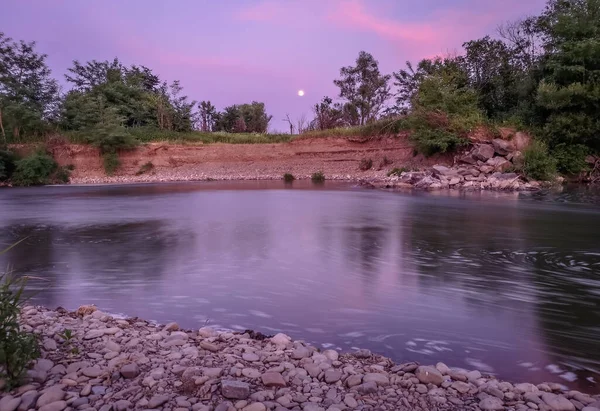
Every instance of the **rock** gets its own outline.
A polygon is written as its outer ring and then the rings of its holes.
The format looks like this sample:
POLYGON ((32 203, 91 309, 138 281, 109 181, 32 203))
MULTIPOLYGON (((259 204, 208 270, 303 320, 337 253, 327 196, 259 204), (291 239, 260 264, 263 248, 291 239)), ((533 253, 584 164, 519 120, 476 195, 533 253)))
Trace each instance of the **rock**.
POLYGON ((218 352, 220 349, 218 345, 211 343, 207 341, 203 341, 200 343, 200 347, 205 350, 212 352, 218 352))
MULTIPOLYGON (((203 370, 203 374, 208 377, 212 379, 213 378, 217 378, 222 375, 223 369, 221 368, 204 368, 203 370)), ((157 379, 161 379, 154 376, 153 377, 153 378, 157 379)))
POLYGON ((148 404, 148 408, 156 408, 164 404, 169 401, 169 397, 166 395, 155 395, 149 400, 148 404))
POLYGON ((488 160, 487 159, 486 164, 492 167, 496 171, 504 172, 512 167, 512 163, 504 158, 502 157, 494 157, 488 160))
POLYGON ((449 367, 445 364, 441 362, 438 362, 436 365, 436 369, 443 375, 447 375, 451 372, 450 371, 449 367))
POLYGON ((57 345, 55 340, 51 339, 45 339, 43 343, 43 346, 46 351, 54 351, 57 349, 57 345))
POLYGON ((277 372, 266 372, 261 375, 261 379, 263 384, 268 387, 285 387, 286 383, 281 374, 277 372))
POLYGON ((140 373, 140 371, 138 365, 134 363, 129 363, 131 364, 126 364, 122 366, 120 370, 120 374, 125 378, 128 379, 132 379, 137 377, 140 373))
POLYGON ((370 350, 366 349, 360 349, 352 353, 356 358, 363 359, 370 358, 372 354, 370 350))
POLYGON ((243 408, 242 407, 242 411, 266 411, 266 406, 262 403, 257 402, 249 405, 243 408))
POLYGON ((40 408, 51 403, 63 400, 65 396, 65 392, 59 387, 53 387, 49 389, 39 397, 36 403, 36 407, 40 408))
POLYGON ((324 355, 331 361, 337 361, 339 357, 339 353, 337 351, 329 349, 324 351, 323 354, 324 355))
POLYGON ((36 371, 48 372, 50 370, 54 367, 54 363, 50 360, 46 359, 38 359, 34 368, 35 368, 36 371))
POLYGON ((567 399, 563 396, 551 393, 543 392, 541 395, 542 400, 554 411, 575 411, 575 406, 567 399))
POLYGON ((482 400, 479 404, 479 408, 484 411, 499 411, 504 410, 504 408, 503 401, 496 397, 491 396, 482 400))
POLYGON ((351 388, 355 386, 360 385, 362 382, 362 375, 350 375, 346 380, 345 382, 348 387, 351 388))
POLYGON ((501 139, 494 139, 492 142, 493 147, 496 153, 500 155, 501 156, 505 156, 511 153, 516 149, 514 144, 510 141, 505 140, 501 139))
POLYGON ((358 402, 356 400, 353 396, 347 394, 347 395, 344 396, 344 404, 348 407, 352 409, 357 407, 358 406, 358 402))
POLYGON ((279 333, 270 339, 272 343, 276 345, 280 345, 284 346, 290 343, 291 342, 291 338, 285 334, 281 333, 279 333))
POLYGON ((456 170, 440 165, 435 165, 432 167, 432 171, 434 175, 439 176, 452 177, 458 175, 458 173, 456 170))
POLYGON ((470 391, 472 387, 470 384, 460 381, 456 381, 451 384, 451 387, 461 394, 465 394, 469 392, 470 391))
POLYGON ((428 390, 426 385, 422 384, 417 384, 416 387, 416 391, 421 394, 423 394, 427 393, 428 390))
POLYGON ((487 165, 483 165, 479 167, 479 170, 482 172, 480 173, 488 174, 493 172, 495 168, 495 167, 487 165))
POLYGON ((466 375, 466 376, 469 381, 474 382, 481 378, 482 376, 480 372, 476 370, 465 373, 467 374, 466 375))
POLYGON ((99 367, 95 366, 91 367, 89 367, 82 370, 82 374, 90 378, 96 378, 100 376, 103 372, 99 367))
POLYGON ((459 157, 459 162, 467 164, 473 165, 477 164, 477 159, 472 156, 474 155, 470 154, 466 154, 468 155, 465 155, 460 158, 459 157))
POLYGON ((18 408, 18 411, 26 411, 30 409, 35 407, 39 394, 37 391, 29 391, 25 393, 24 393, 21 398, 21 403, 18 408))
POLYGON ((364 395, 369 394, 377 393, 377 384, 373 381, 369 381, 371 382, 366 382, 362 384, 357 386, 356 388, 358 392, 364 395))
POLYGON ((340 380, 342 376, 342 372, 339 370, 333 369, 330 369, 326 370, 324 375, 325 381, 326 383, 331 384, 335 383, 340 380))
POLYGON ((521 151, 525 150, 529 145, 531 140, 530 136, 522 132, 516 132, 512 140, 512 142, 516 150, 521 151))
POLYGON ((84 340, 86 340, 95 339, 103 336, 104 334, 104 330, 100 330, 95 329, 88 331, 84 336, 84 340))
POLYGON ((476 146, 471 153, 472 156, 477 160, 483 161, 484 162, 493 157, 495 151, 493 146, 488 144, 481 144, 477 146, 476 146))
POLYGON ((260 358, 257 354, 248 352, 242 355, 243 360, 250 362, 255 362, 260 360, 260 358))
POLYGON ((436 368, 429 366, 421 366, 416 369, 415 374, 416 378, 418 378, 421 383, 428 384, 433 384, 438 386, 442 384, 444 380, 442 375, 436 368))
POLYGON ((312 363, 308 363, 303 366, 304 368, 308 373, 311 377, 316 378, 321 372, 321 368, 316 364, 312 363))
POLYGON ((243 400, 247 398, 250 394, 250 388, 249 384, 243 382, 232 380, 225 380, 221 382, 221 392, 224 397, 230 399, 236 399, 243 400))
POLYGON ((0 411, 15 411, 19 406, 21 402, 21 398, 15 398, 9 395, 6 395, 0 399, 0 411))
POLYGON ((311 353, 309 349, 303 346, 299 347, 297 347, 292 353, 291 358, 294 359, 298 360, 309 357, 311 353))
POLYGON ((519 176, 515 173, 505 173, 495 172, 489 177, 494 178, 495 178, 502 181, 513 180, 518 179, 519 176))
POLYGON ((600 408, 593 407, 587 406, 588 407, 584 407, 581 411, 600 411, 600 408))
POLYGON ((125 411, 132 407, 132 405, 130 401, 126 400, 120 400, 116 402, 115 402, 113 406, 114 407, 116 411, 125 411))
POLYGON ((248 378, 255 379, 260 377, 261 375, 260 371, 256 370, 258 369, 250 368, 244 368, 242 371, 242 375, 248 378))
POLYGON ((57 401, 43 406, 39 408, 39 411, 60 411, 64 410, 67 406, 67 403, 64 401, 57 401))
POLYGON ((517 384, 514 386, 514 390, 518 393, 523 394, 529 392, 539 392, 539 390, 535 385, 528 383, 519 383, 521 384, 517 384))
POLYGON ((363 378, 363 382, 365 383, 372 382, 376 383, 379 386, 386 386, 390 384, 389 378, 385 375, 380 373, 367 373, 363 378))
MULTIPOLYGON (((178 331, 179 329, 179 325, 175 322, 170 322, 172 323, 168 323, 163 329, 163 331, 168 331, 166 332, 174 331, 178 331)), ((153 408, 152 406, 151 408, 153 408)))

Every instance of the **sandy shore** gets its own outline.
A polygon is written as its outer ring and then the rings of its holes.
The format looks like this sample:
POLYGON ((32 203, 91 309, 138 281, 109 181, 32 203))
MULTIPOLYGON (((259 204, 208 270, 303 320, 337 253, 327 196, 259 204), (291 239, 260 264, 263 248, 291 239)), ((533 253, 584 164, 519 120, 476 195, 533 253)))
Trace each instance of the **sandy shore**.
POLYGON ((39 335, 42 346, 42 356, 28 373, 29 382, 9 393, 4 393, 0 402, 0 411, 38 409, 42 411, 155 409, 183 411, 254 411, 429 410, 515 410, 600 411, 600 396, 591 396, 574 391, 564 392, 558 384, 511 383, 497 380, 481 372, 450 368, 441 363, 427 367, 416 363, 396 364, 389 359, 364 350, 348 353, 331 350, 322 351, 282 334, 269 337, 249 331, 244 333, 218 332, 209 328, 182 331, 176 323, 160 326, 137 318, 120 319, 92 309, 72 312, 30 306, 23 309, 21 321, 24 329, 39 335), (60 336, 68 328, 75 336, 67 342, 60 336))

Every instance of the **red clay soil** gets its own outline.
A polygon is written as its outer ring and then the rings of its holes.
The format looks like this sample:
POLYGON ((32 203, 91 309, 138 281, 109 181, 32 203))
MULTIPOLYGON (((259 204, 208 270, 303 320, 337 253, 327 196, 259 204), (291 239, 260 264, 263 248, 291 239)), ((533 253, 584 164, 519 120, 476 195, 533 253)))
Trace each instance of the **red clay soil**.
POLYGON ((327 179, 359 180, 385 177, 388 171, 397 167, 422 168, 437 164, 451 163, 451 156, 425 158, 421 155, 414 155, 414 146, 404 137, 385 137, 361 141, 343 138, 329 138, 299 139, 289 143, 269 144, 186 144, 152 143, 141 146, 133 150, 120 153, 121 165, 114 176, 108 177, 104 171, 100 154, 96 148, 86 145, 60 144, 51 146, 52 153, 60 165, 74 164, 75 168, 70 182, 77 184, 93 183, 113 183, 155 181, 221 180, 281 179, 284 173, 291 173, 298 179, 310 178, 311 173, 322 171, 327 179), (361 159, 372 159, 373 168, 364 172, 359 169, 361 159), (152 171, 136 176, 142 165, 149 162, 153 163, 152 171))

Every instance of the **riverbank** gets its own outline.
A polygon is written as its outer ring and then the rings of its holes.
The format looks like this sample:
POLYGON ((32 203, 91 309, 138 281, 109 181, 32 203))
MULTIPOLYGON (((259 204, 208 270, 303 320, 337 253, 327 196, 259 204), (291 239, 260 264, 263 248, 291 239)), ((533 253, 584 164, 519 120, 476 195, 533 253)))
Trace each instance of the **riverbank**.
POLYGON ((221 411, 263 411, 409 410, 530 410, 599 411, 600 396, 591 396, 574 391, 563 392, 558 384, 511 383, 497 380, 480 372, 450 368, 441 363, 431 366, 422 366, 416 363, 394 364, 391 360, 365 350, 342 354, 332 350, 321 351, 281 334, 270 337, 249 331, 242 333, 219 332, 209 328, 182 331, 175 322, 162 327, 137 318, 128 319, 114 318, 90 306, 73 312, 29 306, 23 309, 21 321, 24 329, 39 334, 42 345, 42 356, 28 374, 31 381, 0 398, 0 411, 39 409, 43 411, 59 411, 67 409, 108 411, 112 410, 145 409, 221 411), (74 337, 68 341, 59 336, 68 328, 74 337))

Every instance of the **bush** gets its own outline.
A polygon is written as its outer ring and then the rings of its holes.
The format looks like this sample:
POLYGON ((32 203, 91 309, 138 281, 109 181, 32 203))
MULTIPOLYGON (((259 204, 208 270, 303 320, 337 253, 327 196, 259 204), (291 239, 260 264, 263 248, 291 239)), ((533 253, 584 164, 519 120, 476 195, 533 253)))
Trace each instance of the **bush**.
POLYGON ((292 182, 296 179, 295 178, 291 173, 285 173, 283 176, 284 181, 287 182, 292 182))
POLYGON ((444 153, 455 149, 460 146, 465 144, 467 141, 455 133, 442 129, 430 129, 424 128, 415 130, 411 135, 411 139, 415 142, 418 151, 421 152, 427 156, 430 156, 436 153, 444 153))
POLYGON ((313 173, 311 177, 311 180, 316 183, 321 183, 325 181, 325 176, 322 171, 318 171, 318 172, 313 173))
POLYGON ((402 173, 409 171, 409 169, 405 167, 400 167, 402 168, 395 168, 388 172, 387 175, 388 177, 393 176, 401 176, 402 173))
POLYGON ((359 169, 362 171, 366 171, 372 168, 373 164, 373 161, 370 159, 361 159, 360 163, 359 164, 359 169))
POLYGON ((586 146, 578 144, 572 145, 566 145, 565 143, 561 143, 554 148, 551 153, 553 158, 557 161, 557 170, 562 173, 569 175, 576 175, 588 168, 585 158, 589 154, 589 150, 586 146))
POLYGON ((381 169, 393 163, 392 161, 385 156, 384 157, 381 161, 379 165, 379 169, 381 169))
POLYGON ((137 176, 144 174, 153 170, 155 166, 154 165, 153 163, 149 161, 141 166, 140 169, 134 174, 137 176))
POLYGON ((10 179, 16 167, 16 163, 17 159, 14 153, 10 151, 6 150, 0 150, 0 181, 4 181, 10 179))
POLYGON ((54 177, 54 181, 61 184, 65 184, 69 182, 70 178, 70 169, 67 167, 58 167, 54 177))
POLYGON ((24 300, 24 293, 26 282, 26 278, 17 279, 3 273, 0 277, 0 336, 0 377, 6 381, 6 389, 11 389, 20 384, 23 375, 30 362, 39 357, 38 341, 34 334, 29 334, 21 330, 19 323, 20 310, 24 300))
POLYGON ((16 162, 16 167, 12 177, 12 182, 14 185, 23 186, 42 185, 51 183, 51 178, 54 172, 58 169, 58 165, 54 159, 49 155, 42 151, 39 151, 16 162))
POLYGON ((548 154, 548 150, 546 145, 539 141, 535 141, 523 152, 523 172, 526 177, 530 179, 546 181, 550 180, 556 175, 556 161, 548 154))
POLYGON ((117 170, 120 165, 120 160, 117 154, 118 153, 105 153, 103 156, 103 163, 105 171, 108 176, 112 176, 116 170, 117 170))

